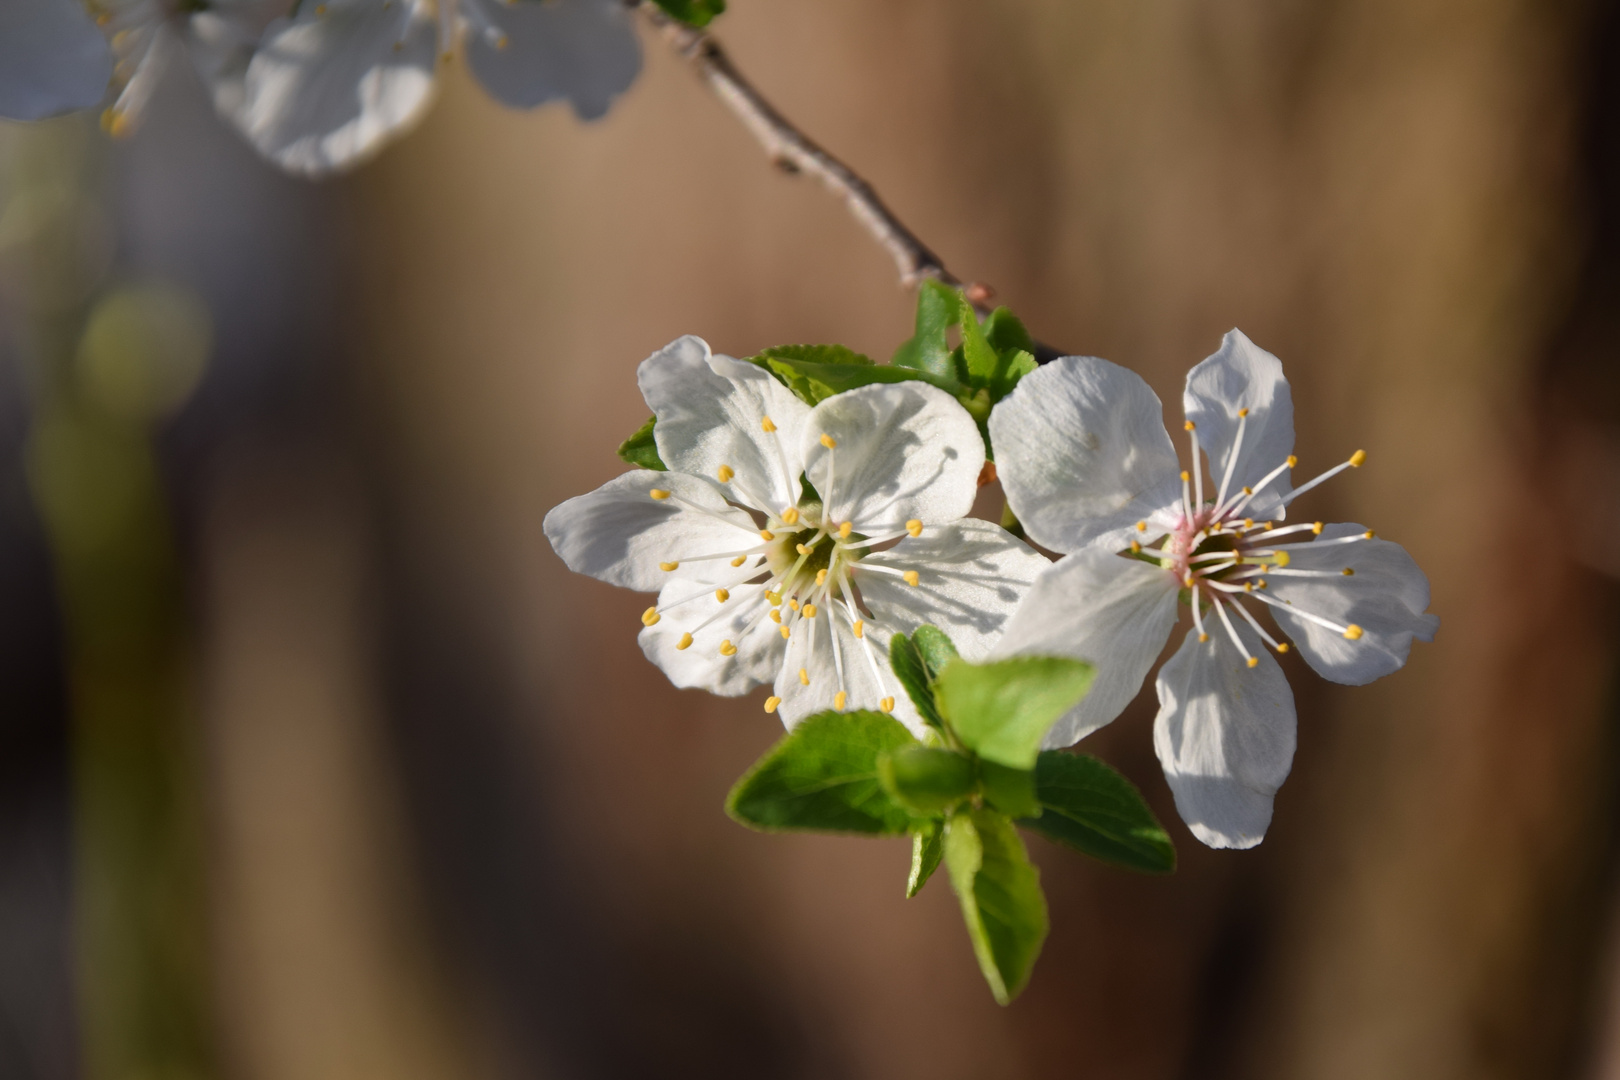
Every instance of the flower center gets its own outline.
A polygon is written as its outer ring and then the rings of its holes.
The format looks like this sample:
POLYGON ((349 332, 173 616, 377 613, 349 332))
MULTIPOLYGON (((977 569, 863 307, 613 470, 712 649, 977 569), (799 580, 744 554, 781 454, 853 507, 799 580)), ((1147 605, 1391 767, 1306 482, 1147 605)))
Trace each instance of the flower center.
MULTIPOLYGON (((1360 625, 1340 623, 1267 595, 1268 576, 1335 579, 1354 575, 1348 566, 1339 571, 1290 569, 1291 551, 1307 547, 1319 551, 1328 546, 1374 539, 1373 531, 1324 541, 1278 541, 1285 537, 1306 532, 1319 537, 1324 527, 1322 522, 1282 526, 1244 516, 1252 501, 1298 462, 1292 454, 1253 486, 1230 491, 1234 469, 1244 440, 1248 410, 1240 408, 1238 426, 1225 472, 1213 501, 1204 499, 1203 461, 1195 423, 1185 422, 1192 449, 1192 470, 1181 472, 1183 493, 1179 512, 1158 546, 1146 546, 1139 540, 1132 540, 1126 556, 1155 563, 1174 574, 1182 587, 1182 599, 1190 605, 1201 642, 1210 640, 1205 625, 1205 609, 1215 615, 1251 669, 1259 665, 1236 631, 1231 612, 1246 622, 1265 643, 1281 654, 1291 647, 1270 635, 1240 600, 1247 598, 1275 607, 1337 632, 1352 642, 1364 636, 1360 625)), ((1282 506, 1346 469, 1361 466, 1367 455, 1360 449, 1347 460, 1282 497, 1282 506)), ((1147 534, 1148 522, 1137 523, 1138 534, 1147 534)))

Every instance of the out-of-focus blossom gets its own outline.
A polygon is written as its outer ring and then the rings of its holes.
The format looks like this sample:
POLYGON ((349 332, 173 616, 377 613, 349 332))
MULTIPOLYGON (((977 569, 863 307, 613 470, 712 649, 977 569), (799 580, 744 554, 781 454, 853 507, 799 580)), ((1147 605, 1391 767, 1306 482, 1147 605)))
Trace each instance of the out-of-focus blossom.
POLYGON ((437 66, 450 58, 459 39, 472 72, 491 95, 507 106, 526 108, 565 98, 583 119, 599 118, 640 72, 640 49, 627 8, 618 0, 392 0, 304 0, 294 15, 271 24, 243 74, 239 100, 221 105, 259 150, 289 171, 318 175, 356 163, 417 120, 431 101, 437 66))
POLYGON ((550 511, 545 533, 570 568, 613 584, 660 595, 643 616, 642 649, 678 685, 733 696, 774 680, 767 706, 789 724, 828 707, 891 710, 920 734, 924 726, 888 668, 889 636, 931 623, 947 631, 967 659, 982 659, 1046 559, 995 525, 963 518, 971 507, 984 460, 983 441, 971 416, 948 394, 920 382, 869 385, 807 406, 771 375, 752 364, 712 353, 703 341, 687 336, 642 363, 638 381, 655 415, 657 450, 670 471, 633 471, 550 511))
POLYGON ((95 106, 104 98, 114 63, 106 40, 79 0, 5 0, 0 3, 0 117, 22 120, 36 120, 95 106))
POLYGON ((1195 626, 1159 674, 1155 745, 1181 814, 1199 840, 1213 847, 1251 847, 1264 839, 1275 794, 1289 772, 1296 742, 1292 691, 1266 647, 1285 653, 1290 646, 1269 634, 1243 600, 1266 606, 1315 672, 1333 681, 1359 686, 1402 667, 1414 639, 1432 641, 1439 619, 1428 613, 1428 580, 1405 551, 1358 524, 1279 524, 1293 499, 1366 458, 1361 451, 1300 488, 1291 488, 1293 425, 1291 395, 1279 361, 1234 329, 1217 352, 1189 372, 1183 399, 1193 467, 1181 472, 1156 396, 1136 374, 1098 358, 1066 357, 1029 375, 993 413, 989 425, 1007 498, 1033 540, 1068 555, 1043 573, 1008 626, 997 653, 1058 653, 1092 661, 1098 672, 1089 695, 1053 729, 1048 745, 1068 745, 1112 720, 1136 694, 1178 619, 1178 595, 1190 605, 1195 626), (1207 451, 1216 484, 1213 500, 1206 499, 1202 458, 1207 451))

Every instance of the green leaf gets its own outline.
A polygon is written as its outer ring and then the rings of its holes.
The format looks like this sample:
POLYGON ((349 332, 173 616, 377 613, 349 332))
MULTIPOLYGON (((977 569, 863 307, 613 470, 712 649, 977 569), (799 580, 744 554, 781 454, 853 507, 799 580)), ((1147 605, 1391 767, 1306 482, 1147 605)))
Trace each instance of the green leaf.
POLYGON ((1035 769, 1036 794, 1045 811, 1038 819, 1023 820, 1018 823, 1101 860, 1146 873, 1169 873, 1175 868, 1176 858, 1173 843, 1131 781, 1094 757, 1049 751, 1040 754, 1035 769))
POLYGON ((912 816, 888 797, 877 774, 879 756, 917 743, 908 730, 894 718, 871 710, 842 713, 827 711, 805 719, 767 753, 736 784, 727 798, 726 810, 740 824, 766 831, 800 830, 878 835, 904 835, 913 826, 912 816))
POLYGON ((671 17, 688 25, 700 28, 705 26, 716 16, 724 12, 726 8, 725 0, 654 0, 658 7, 671 17))
POLYGON ((946 830, 945 859, 980 967, 998 1004, 1006 1005, 1024 989, 1048 931, 1047 905, 1039 885, 1039 871, 1029 863, 1024 846, 1006 816, 989 810, 976 810, 952 816, 946 830))
POLYGON ((949 328, 959 323, 961 302, 959 291, 932 279, 925 279, 918 288, 914 336, 898 348, 890 361, 891 366, 927 372, 936 376, 955 380, 956 370, 948 339, 949 328))
POLYGON ((906 893, 908 899, 915 896, 927 882, 939 864, 944 854, 944 823, 938 819, 928 822, 912 833, 913 847, 911 868, 906 893))
POLYGON ((1013 768, 982 758, 978 762, 979 781, 985 798, 990 804, 1012 817, 1034 819, 1041 815, 1041 806, 1038 802, 1035 775, 1032 770, 1013 768))
POLYGON ((1021 349, 1000 354, 1000 364, 989 388, 992 398, 998 402, 1012 392, 1022 378, 1035 370, 1039 366, 1032 353, 1021 349))
POLYGON ((890 648, 891 668, 925 722, 937 729, 943 729, 943 723, 937 711, 933 693, 930 687, 931 675, 921 652, 912 639, 901 633, 896 633, 891 637, 890 648))
POLYGON ((987 340, 973 308, 964 296, 960 300, 960 322, 962 330, 962 356, 966 374, 966 381, 975 386, 985 385, 996 376, 999 366, 999 357, 987 340))
MULTIPOLYGON (((977 783, 973 761, 964 755, 948 750, 913 744, 880 756, 878 760, 879 778, 890 797, 918 816, 930 817, 940 814, 972 793, 977 783)), ((1033 784, 1030 798, 1033 805, 1033 784)))
POLYGON ((620 445, 617 452, 624 461, 642 468, 667 472, 667 468, 659 456, 654 437, 656 417, 650 417, 637 431, 620 445))
POLYGON ((964 745, 984 758, 1014 768, 1029 769, 1035 766, 1040 742, 1052 724, 1080 700, 1090 686, 1093 670, 1089 664, 1065 658, 1022 656, 980 665, 958 660, 947 665, 934 682, 934 690, 940 711, 964 745))
POLYGON ((928 382, 956 396, 962 388, 952 380, 938 377, 926 372, 873 364, 870 359, 840 346, 785 346, 767 350, 749 360, 773 373, 802 400, 813 406, 834 395, 869 384, 918 380, 928 382))
POLYGON ((947 634, 933 625, 922 625, 914 631, 911 638, 928 670, 930 680, 934 679, 952 661, 958 658, 957 650, 947 634))
POLYGON ((983 324, 983 333, 990 346, 999 354, 1011 351, 1024 351, 1033 355, 1036 346, 1024 325, 1006 306, 995 309, 983 324))

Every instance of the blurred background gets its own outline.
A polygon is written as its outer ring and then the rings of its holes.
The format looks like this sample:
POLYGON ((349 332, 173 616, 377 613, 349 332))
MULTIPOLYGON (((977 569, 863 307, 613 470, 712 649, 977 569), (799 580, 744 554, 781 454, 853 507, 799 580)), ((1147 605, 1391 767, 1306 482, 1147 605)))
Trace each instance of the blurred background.
POLYGON ((1363 446, 1370 465, 1310 496, 1313 517, 1362 522, 1406 546, 1430 575, 1442 632, 1399 673, 1364 689, 1331 686, 1285 661, 1300 707, 1299 751, 1266 843, 1248 854, 1204 850, 1178 820, 1151 749, 1152 691, 1085 745, 1138 783, 1176 838, 1182 865, 1170 879, 1137 878, 1034 840, 1054 927, 1027 994, 1007 1010, 990 1001, 944 881, 905 901, 906 842, 753 835, 720 811, 729 783, 780 734, 759 703, 674 690, 635 646, 642 598, 566 572, 540 534, 545 510, 616 475, 615 446, 644 419, 635 364, 687 331, 736 356, 776 343, 838 341, 883 358, 909 333, 912 307, 887 258, 822 190, 778 174, 686 68, 648 35, 645 74, 603 123, 583 127, 564 110, 502 111, 453 65, 422 128, 346 179, 314 186, 277 175, 217 121, 191 73, 174 64, 138 133, 111 144, 84 118, 0 129, 0 1078, 288 1080, 679 1077, 1620 1078, 1620 879, 1616 875, 1620 518, 1620 11, 1614 4, 1509 0, 738 0, 716 27, 741 65, 790 116, 858 167, 960 276, 989 282, 1044 341, 1135 367, 1173 407, 1183 375, 1236 324, 1287 365, 1307 475, 1363 446))

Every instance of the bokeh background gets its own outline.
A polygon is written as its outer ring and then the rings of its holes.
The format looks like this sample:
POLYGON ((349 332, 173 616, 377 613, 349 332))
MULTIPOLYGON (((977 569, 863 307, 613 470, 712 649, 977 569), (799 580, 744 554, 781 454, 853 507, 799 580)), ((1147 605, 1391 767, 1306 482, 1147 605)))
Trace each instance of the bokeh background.
POLYGON ((427 122, 350 178, 315 186, 278 176, 217 122, 193 77, 176 64, 135 136, 109 144, 88 120, 0 128, 0 1078, 289 1080, 693 1077, 1620 1078, 1620 880, 1616 876, 1620 498, 1620 9, 1599 0, 736 0, 717 30, 768 96, 865 174, 960 276, 990 283, 1044 341, 1133 366, 1173 405, 1184 373, 1235 324, 1283 359, 1294 388, 1303 471, 1367 448, 1370 465, 1311 495, 1314 517, 1363 522, 1405 545, 1429 572, 1443 629, 1400 673, 1366 688, 1331 687, 1284 658, 1300 707, 1299 751, 1266 843, 1248 854, 1204 850, 1178 821, 1151 749, 1152 690, 1086 746, 1139 784, 1176 838, 1182 865, 1170 879, 1137 878, 1034 840, 1054 928, 1027 994, 1007 1010, 991 1003, 944 881, 905 901, 906 843, 750 834, 720 812, 728 784, 780 734, 759 703, 673 690, 634 644, 643 599, 567 573, 540 533, 545 510, 620 471, 613 449, 646 416, 632 377, 643 356, 687 331, 736 356, 776 343, 840 341, 881 358, 908 334, 912 308, 886 257, 820 189, 777 173, 683 64, 647 35, 645 74, 603 123, 501 110, 452 64, 427 122))

